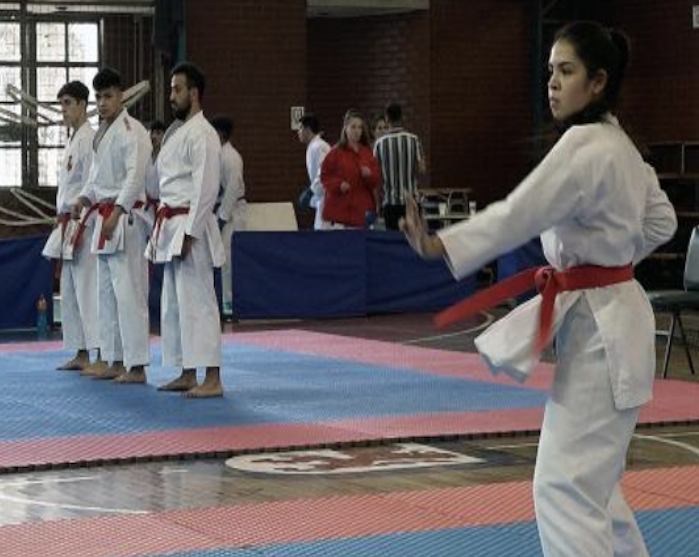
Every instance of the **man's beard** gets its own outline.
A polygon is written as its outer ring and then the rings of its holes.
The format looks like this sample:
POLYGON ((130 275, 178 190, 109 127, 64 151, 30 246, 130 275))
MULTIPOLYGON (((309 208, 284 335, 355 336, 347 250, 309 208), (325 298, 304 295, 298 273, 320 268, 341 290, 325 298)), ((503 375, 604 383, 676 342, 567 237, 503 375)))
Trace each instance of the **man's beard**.
POLYGON ((184 121, 188 116, 191 110, 191 103, 188 102, 185 106, 181 107, 177 107, 177 106, 173 104, 172 107, 173 114, 176 119, 184 121))

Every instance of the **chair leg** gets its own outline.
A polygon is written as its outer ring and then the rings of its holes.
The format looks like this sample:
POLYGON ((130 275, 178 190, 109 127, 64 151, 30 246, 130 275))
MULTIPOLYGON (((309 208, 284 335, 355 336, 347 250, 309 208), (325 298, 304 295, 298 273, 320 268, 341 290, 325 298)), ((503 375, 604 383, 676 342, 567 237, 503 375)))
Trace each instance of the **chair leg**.
POLYGON ((677 314, 673 313, 672 315, 668 332, 668 338, 666 343, 664 359, 662 375, 663 378, 667 378, 668 369, 673 340, 677 314))
POLYGON ((694 376, 695 372, 691 355, 683 326, 679 311, 677 314, 677 321, 682 341, 683 342, 685 351, 689 365, 691 374, 694 376))

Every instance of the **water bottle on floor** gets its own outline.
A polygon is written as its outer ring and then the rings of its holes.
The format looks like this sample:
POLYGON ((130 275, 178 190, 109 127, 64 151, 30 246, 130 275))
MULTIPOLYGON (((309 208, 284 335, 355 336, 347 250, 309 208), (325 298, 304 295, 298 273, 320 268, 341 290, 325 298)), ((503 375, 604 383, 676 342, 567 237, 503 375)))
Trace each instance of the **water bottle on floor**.
POLYGON ((37 335, 39 339, 44 339, 48 338, 49 334, 49 328, 47 312, 47 302, 43 294, 41 294, 37 302, 37 335))

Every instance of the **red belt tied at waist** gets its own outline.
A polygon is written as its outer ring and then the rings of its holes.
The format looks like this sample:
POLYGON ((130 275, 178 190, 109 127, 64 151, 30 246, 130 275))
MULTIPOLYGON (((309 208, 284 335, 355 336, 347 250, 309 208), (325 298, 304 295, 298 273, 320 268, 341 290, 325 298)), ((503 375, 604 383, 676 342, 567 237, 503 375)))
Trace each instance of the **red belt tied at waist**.
POLYGON ((157 245, 160 233, 162 222, 167 219, 180 215, 184 215, 189 213, 189 207, 172 207, 165 205, 161 205, 158 209, 156 213, 153 237, 151 242, 155 245, 157 245))
POLYGON ((159 199, 153 198, 147 196, 147 198, 145 202, 141 200, 136 201, 133 206, 133 209, 138 209, 142 208, 147 211, 152 208, 155 211, 157 211, 157 207, 159 203, 159 199))
POLYGON ((603 287, 633 280, 633 265, 629 264, 621 267, 605 267, 593 265, 582 265, 559 271, 549 266, 537 267, 521 272, 458 303, 439 313, 435 318, 435 324, 441 328, 472 316, 481 311, 489 309, 506 300, 536 288, 543 298, 540 309, 538 335, 535 347, 537 354, 548 344, 553 321, 553 314, 555 298, 559 292, 603 287))
POLYGON ((91 206, 82 218, 78 226, 78 229, 72 240, 74 250, 79 249, 83 235, 87 226, 87 222, 91 214, 100 208, 100 203, 96 203, 91 206))

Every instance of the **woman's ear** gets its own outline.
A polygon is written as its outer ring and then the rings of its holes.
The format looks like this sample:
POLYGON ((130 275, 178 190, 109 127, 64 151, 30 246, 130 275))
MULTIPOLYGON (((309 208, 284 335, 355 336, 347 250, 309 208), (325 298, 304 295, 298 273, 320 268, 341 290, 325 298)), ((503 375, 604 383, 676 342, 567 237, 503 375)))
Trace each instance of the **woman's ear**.
POLYGON ((607 72, 603 69, 599 69, 592 80, 592 91, 595 96, 599 96, 604 90, 607 84, 608 78, 607 72))

